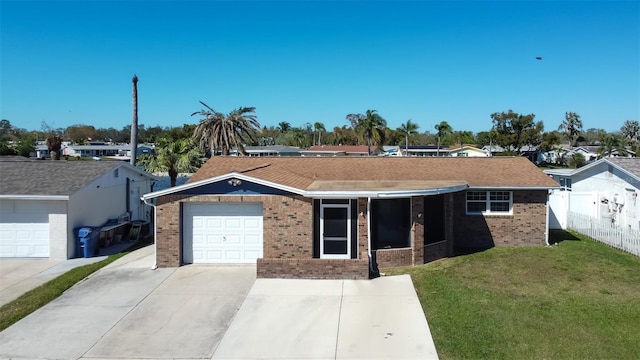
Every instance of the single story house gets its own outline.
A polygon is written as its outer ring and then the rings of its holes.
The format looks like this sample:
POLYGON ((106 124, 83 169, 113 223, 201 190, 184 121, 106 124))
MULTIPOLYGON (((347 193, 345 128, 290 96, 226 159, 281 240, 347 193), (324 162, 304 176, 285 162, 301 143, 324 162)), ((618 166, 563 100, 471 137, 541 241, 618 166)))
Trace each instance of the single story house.
POLYGON ((0 257, 39 257, 60 260, 76 257, 76 235, 74 229, 85 226, 96 227, 105 223, 110 219, 116 219, 124 213, 128 213, 131 220, 151 220, 150 208, 140 201, 140 196, 151 191, 151 185, 156 178, 139 169, 121 161, 106 161, 102 162, 37 160, 17 157, 0 157, 0 257))
POLYGON ((634 230, 640 230, 640 200, 637 199, 640 192, 640 158, 606 157, 577 169, 560 169, 546 170, 544 171, 561 185, 560 191, 554 191, 550 197, 550 214, 551 218, 550 227, 555 228, 566 228, 568 211, 598 219, 607 219, 620 226, 634 230))
MULTIPOLYGON (((247 156, 255 157, 274 156, 301 156, 300 149, 299 147, 294 147, 283 145, 264 145, 262 146, 245 146, 244 149, 247 156)), ((237 148, 230 151, 230 155, 238 155, 237 148)))
MULTIPOLYGON (((365 156, 369 156, 369 147, 366 145, 316 145, 311 147, 307 150, 300 150, 300 155, 309 157, 313 156, 353 156, 358 157, 365 156)), ((373 145, 370 147, 371 155, 377 155, 381 153, 381 149, 373 145)))
POLYGON ((173 267, 193 263, 257 263, 257 277, 367 279, 371 268, 420 264, 452 255, 455 248, 482 248, 505 245, 545 245, 547 240, 547 202, 549 190, 558 187, 557 183, 524 157, 488 157, 482 158, 446 157, 330 157, 290 158, 212 157, 185 185, 143 195, 142 199, 156 208, 156 266, 173 267))

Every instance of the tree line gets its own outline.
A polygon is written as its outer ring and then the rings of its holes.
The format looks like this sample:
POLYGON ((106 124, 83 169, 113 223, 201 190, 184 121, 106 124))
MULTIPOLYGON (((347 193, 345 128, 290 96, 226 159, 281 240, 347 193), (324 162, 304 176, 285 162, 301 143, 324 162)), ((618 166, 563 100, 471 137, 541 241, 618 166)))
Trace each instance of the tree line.
MULTIPOLYGON (((154 143, 161 139, 178 139, 196 137, 202 147, 219 146, 224 154, 233 147, 245 145, 285 145, 306 148, 313 145, 367 145, 374 148, 385 145, 443 145, 474 144, 479 147, 487 145, 497 145, 518 154, 524 146, 540 147, 545 152, 563 144, 570 146, 585 145, 605 145, 611 148, 627 148, 636 151, 640 140, 640 125, 637 120, 626 120, 618 131, 610 133, 598 128, 583 129, 580 115, 574 112, 567 112, 557 128, 545 132, 543 121, 535 121, 535 114, 519 114, 511 110, 491 114, 492 125, 490 130, 475 133, 463 130, 456 130, 446 121, 442 121, 430 129, 421 130, 420 124, 410 119, 394 129, 387 126, 387 121, 375 110, 367 110, 363 113, 354 113, 345 115, 345 124, 328 130, 322 122, 306 122, 298 127, 284 120, 275 126, 260 126, 253 107, 242 107, 227 114, 221 114, 201 101, 204 109, 193 113, 201 118, 198 124, 186 124, 176 127, 146 126, 142 124, 138 126, 138 142, 143 143, 154 143), (201 142, 203 138, 211 140, 219 136, 227 142, 201 142), (212 136, 205 130, 210 128, 212 136)), ((111 128, 97 128, 91 125, 79 124, 63 128, 52 128, 43 122, 40 131, 30 131, 16 127, 4 118, 0 123, 0 154, 12 154, 29 155, 37 141, 45 141, 48 137, 56 135, 75 144, 84 145, 94 142, 129 143, 131 124, 120 129, 111 128)))

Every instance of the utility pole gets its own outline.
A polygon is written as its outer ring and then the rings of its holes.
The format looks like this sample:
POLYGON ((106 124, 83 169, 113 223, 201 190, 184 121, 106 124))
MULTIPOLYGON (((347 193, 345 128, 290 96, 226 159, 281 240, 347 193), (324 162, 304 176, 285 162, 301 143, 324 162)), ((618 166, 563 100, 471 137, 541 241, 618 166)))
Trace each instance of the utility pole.
POLYGON ((134 73, 132 81, 133 85, 133 117, 131 129, 131 137, 130 141, 131 145, 131 149, 130 164, 135 166, 136 162, 137 148, 138 115, 138 105, 137 86, 138 78, 134 73))

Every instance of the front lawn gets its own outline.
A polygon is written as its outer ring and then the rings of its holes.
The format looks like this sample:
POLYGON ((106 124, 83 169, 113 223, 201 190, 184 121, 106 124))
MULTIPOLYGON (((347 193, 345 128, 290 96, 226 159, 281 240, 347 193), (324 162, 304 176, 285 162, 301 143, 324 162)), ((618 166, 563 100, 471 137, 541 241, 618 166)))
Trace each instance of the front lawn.
POLYGON ((443 260, 417 267, 391 270, 389 274, 410 274, 427 318, 440 359, 640 359, 640 259, 579 236, 560 231, 552 233, 552 242, 560 241, 560 245, 549 247, 495 248, 482 252, 443 260))

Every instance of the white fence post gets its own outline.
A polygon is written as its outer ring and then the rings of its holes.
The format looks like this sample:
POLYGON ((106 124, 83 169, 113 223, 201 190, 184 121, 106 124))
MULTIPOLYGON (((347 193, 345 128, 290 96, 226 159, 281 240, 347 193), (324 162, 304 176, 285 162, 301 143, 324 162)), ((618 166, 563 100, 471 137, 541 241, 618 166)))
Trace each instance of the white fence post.
POLYGON ((589 216, 569 211, 568 214, 568 228, 610 246, 640 257, 640 231, 627 228, 620 227, 612 221, 605 219, 605 220, 589 217, 589 216))

